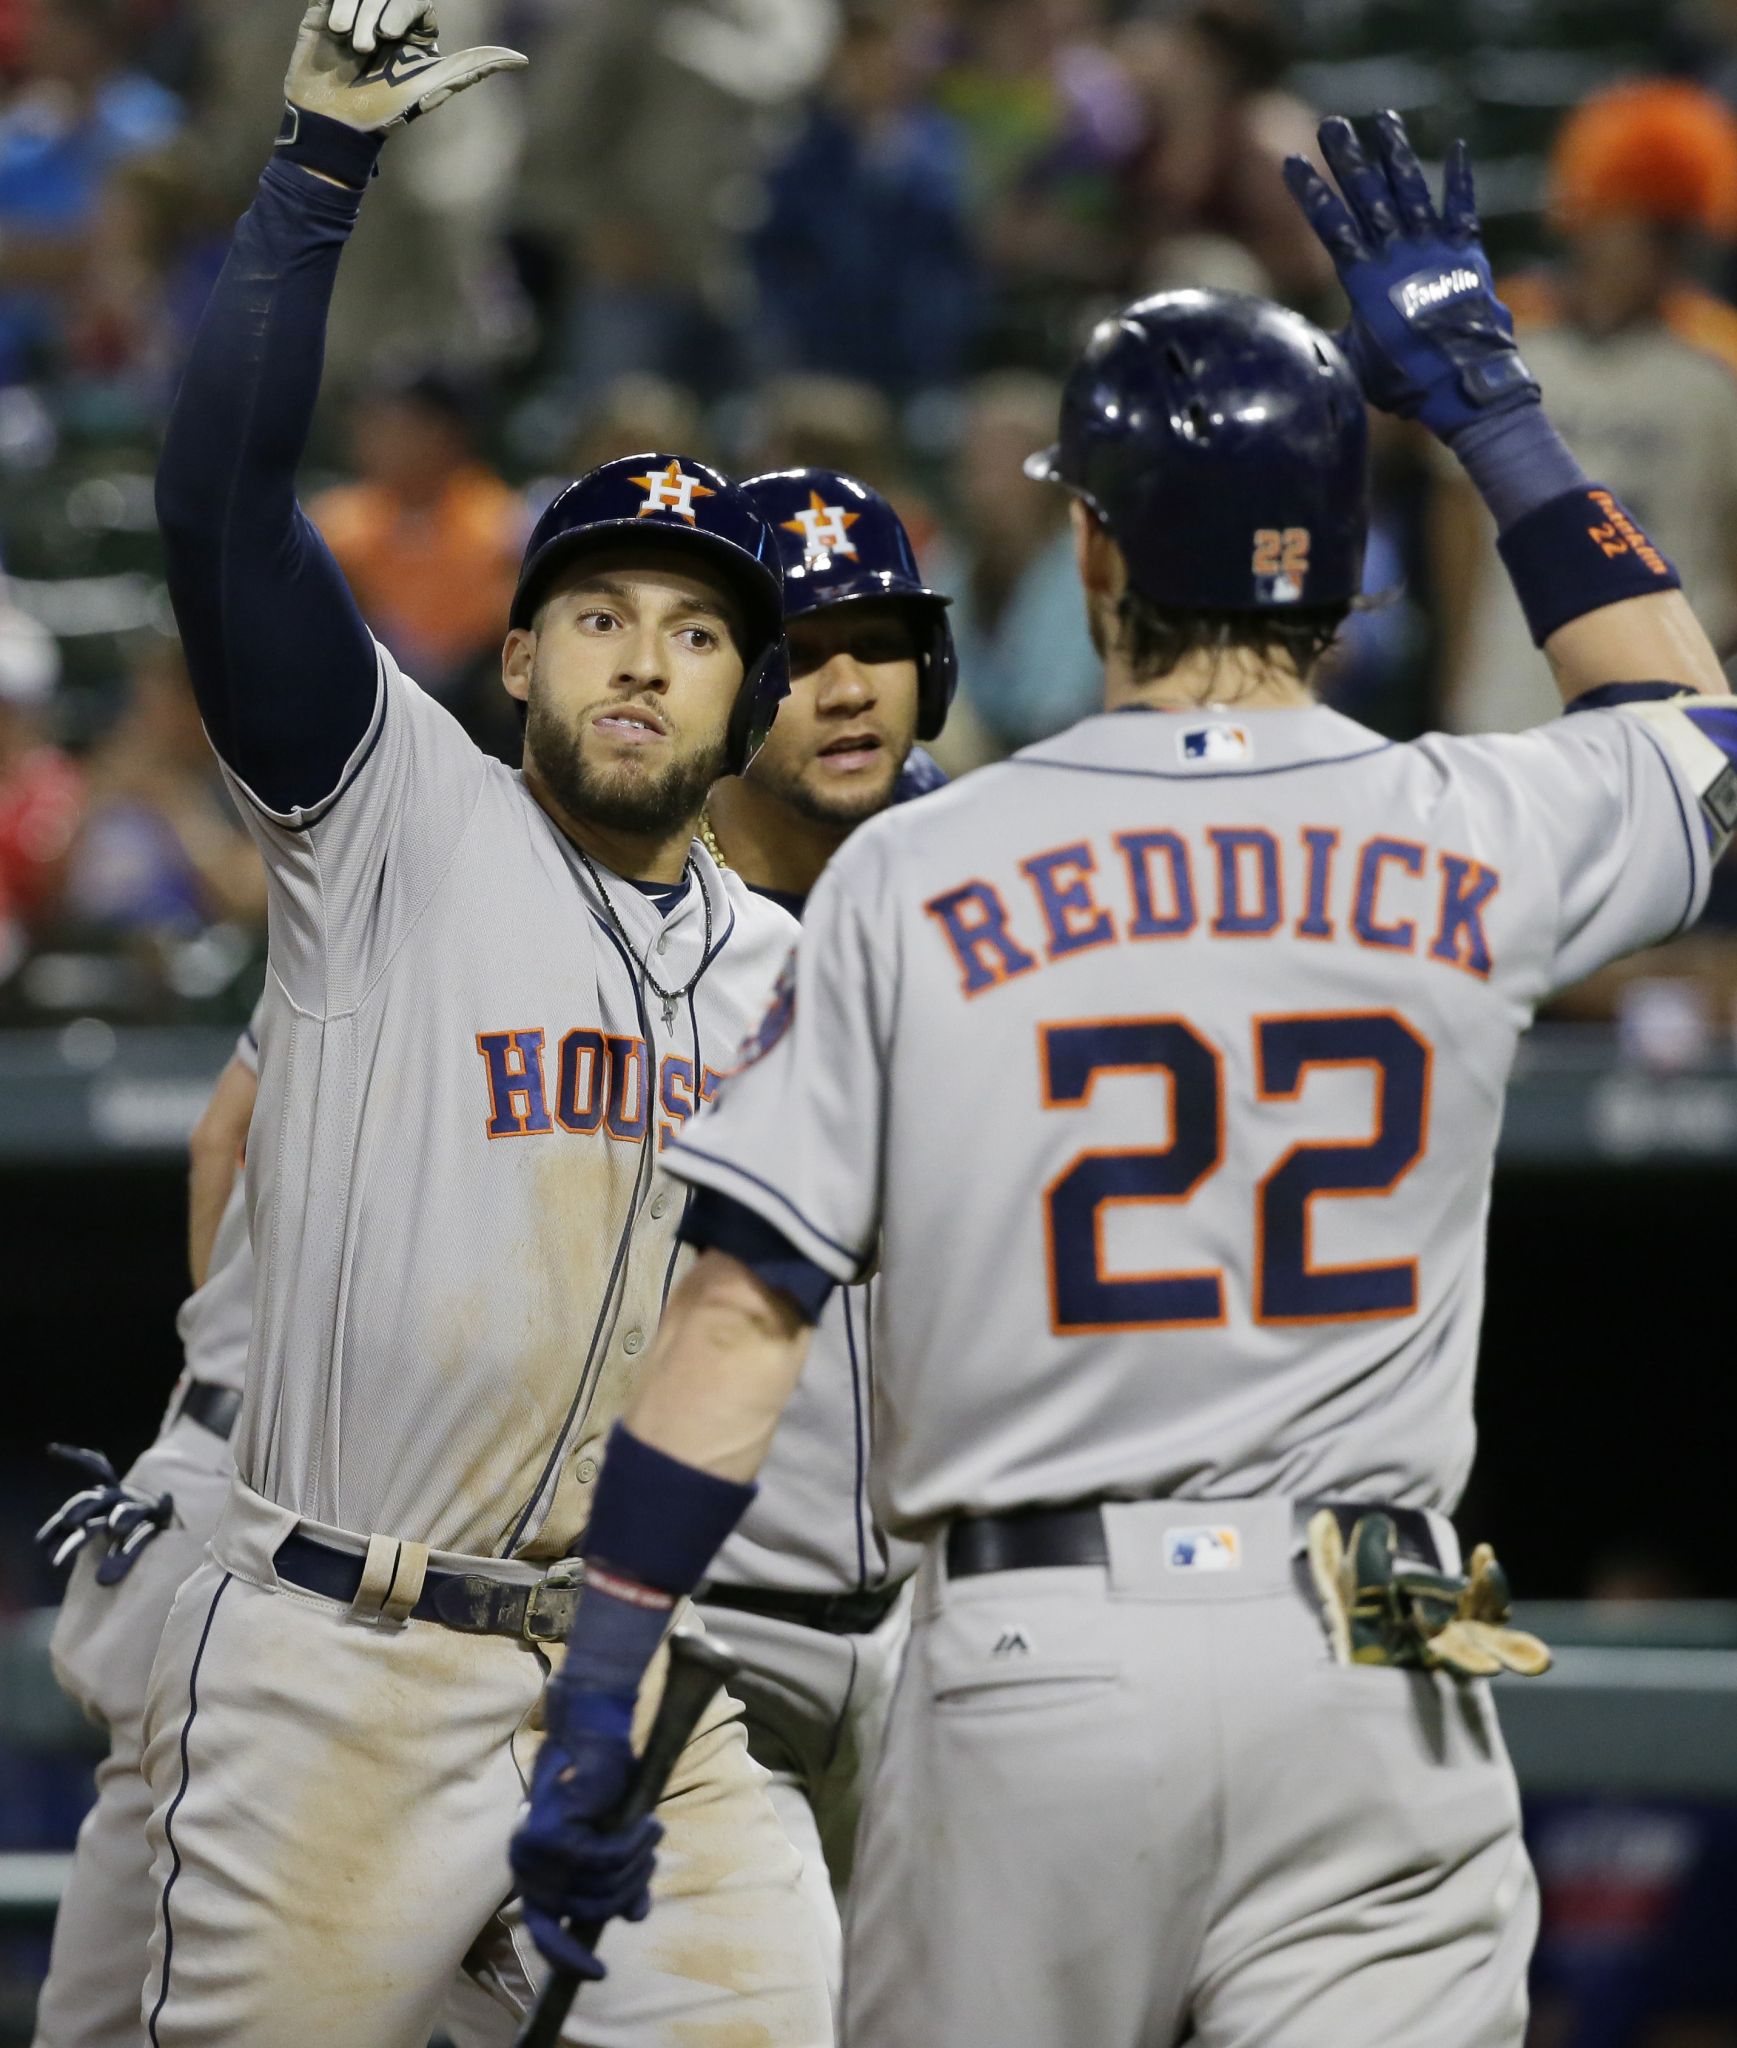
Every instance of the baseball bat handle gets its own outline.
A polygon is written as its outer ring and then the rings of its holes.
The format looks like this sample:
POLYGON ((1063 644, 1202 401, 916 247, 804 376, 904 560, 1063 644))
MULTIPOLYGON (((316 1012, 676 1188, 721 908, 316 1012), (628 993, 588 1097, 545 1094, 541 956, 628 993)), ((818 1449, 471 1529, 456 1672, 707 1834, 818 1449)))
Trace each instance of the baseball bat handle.
MULTIPOLYGON (((605 1819, 608 1829, 624 1828, 649 1814, 658 1805, 672 1770, 717 1691, 728 1682, 738 1668, 737 1660, 720 1644, 701 1635, 677 1633, 670 1640, 668 1669, 664 1689, 647 1741, 623 1795, 605 1819)), ((534 2010, 515 2039, 514 2048, 555 2048, 581 1980, 576 1973, 557 1967, 546 1981, 534 2010)), ((574 1926, 575 1938, 594 1951, 605 1924, 574 1926)))

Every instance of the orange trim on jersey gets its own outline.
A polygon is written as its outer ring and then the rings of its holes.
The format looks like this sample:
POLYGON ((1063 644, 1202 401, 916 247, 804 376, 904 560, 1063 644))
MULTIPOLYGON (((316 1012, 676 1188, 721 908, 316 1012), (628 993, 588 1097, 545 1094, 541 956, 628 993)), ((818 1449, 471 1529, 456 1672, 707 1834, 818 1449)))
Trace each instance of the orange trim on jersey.
POLYGON ((1089 1148, 1076 1153, 1042 1190, 1042 1201, 1051 1331, 1057 1336, 1224 1327, 1228 1320, 1228 1284, 1223 1268, 1105 1274, 1103 1259, 1103 1211, 1112 1206, 1180 1204, 1189 1200, 1223 1165, 1225 1145, 1223 1054, 1191 1022, 1178 1016, 1148 1016, 1083 1018, 1039 1024, 1039 1070, 1043 1109, 1078 1109, 1088 1106, 1100 1075, 1113 1073, 1162 1074, 1168 1089, 1170 1144, 1162 1147, 1089 1148), (1093 1205, 1095 1277, 1100 1285, 1202 1280, 1217 1282, 1221 1311, 1214 1317, 1067 1324, 1060 1321, 1055 1289, 1056 1267, 1051 1198, 1056 1187, 1086 1161, 1160 1156, 1175 1148, 1175 1071, 1162 1061, 1108 1062, 1092 1067, 1079 1097, 1052 1098, 1049 1086, 1048 1035, 1053 1030, 1089 1029, 1098 1026, 1145 1026, 1174 1024, 1194 1038, 1212 1057, 1215 1078, 1217 1150, 1214 1158, 1186 1188, 1172 1195, 1104 1196, 1093 1205))
MULTIPOLYGON (((1207 927, 1214 938, 1272 938, 1284 924, 1284 854, 1276 833, 1262 826, 1205 828, 1205 837, 1213 844, 1217 911, 1207 927), (1249 916, 1242 908, 1242 855, 1246 852, 1260 856, 1263 844, 1273 849, 1271 919, 1269 923, 1228 924, 1225 920, 1234 914, 1240 920, 1249 916), (1234 900, 1236 908, 1233 914, 1227 898, 1234 900)), ((1260 863, 1263 883, 1266 871, 1264 862, 1260 863)))
POLYGON ((1194 884, 1190 847, 1185 837, 1171 828, 1118 832, 1112 838, 1125 863, 1134 915, 1128 921, 1125 936, 1130 942, 1153 942, 1187 936, 1199 927, 1199 900, 1194 884), (1167 916, 1159 916, 1152 887, 1153 855, 1163 853, 1169 866, 1174 906, 1167 916))
POLYGON ((660 1111, 659 1150, 664 1149, 695 1112, 693 1061, 681 1056, 666 1055, 661 1063, 658 1097, 660 1111), (685 1101, 671 1101, 672 1095, 679 1096, 685 1092, 685 1101))
POLYGON ((1377 1078, 1374 1129, 1366 1143, 1373 1147, 1385 1122, 1386 1068, 1371 1056, 1307 1059, 1300 1063, 1294 1084, 1289 1089, 1268 1089, 1264 1082, 1260 1046, 1261 1028, 1268 1023, 1323 1022, 1380 1017, 1396 1023, 1424 1052, 1425 1066, 1417 1151, 1386 1185, 1355 1189, 1312 1190, 1303 1201, 1303 1272, 1310 1278, 1406 1271, 1413 1291, 1411 1306, 1318 1315, 1266 1316, 1261 1309, 1265 1263, 1265 1202, 1268 1185, 1297 1155, 1355 1148, 1349 1140, 1298 1141, 1275 1163, 1257 1184, 1255 1206, 1255 1265, 1252 1310, 1256 1325, 1274 1327, 1400 1319, 1417 1313, 1422 1298, 1418 1258, 1320 1267, 1313 1260, 1313 1203, 1318 1199, 1357 1199, 1390 1195, 1426 1154, 1429 1141, 1433 1087, 1433 1045, 1405 1017, 1390 1009, 1265 1013, 1251 1019, 1257 1099, 1270 1102, 1299 1100, 1310 1070, 1321 1067, 1373 1067, 1377 1078))
POLYGON ((1441 886, 1436 922, 1436 931, 1426 950, 1428 957, 1453 966, 1479 980, 1488 981, 1496 960, 1483 920, 1483 910, 1493 902, 1502 885, 1499 871, 1471 857, 1443 851, 1437 855, 1441 886), (1446 948, 1449 891, 1453 883, 1448 864, 1450 860, 1471 873, 1473 897, 1488 877, 1492 887, 1474 906, 1471 916, 1457 912, 1454 922, 1454 945, 1446 948), (1475 925, 1488 959, 1483 968, 1461 955, 1460 937, 1475 925))
POLYGON ((1118 934, 1110 911, 1098 902, 1091 889, 1091 879, 1097 872, 1096 854, 1089 841, 1080 838, 1031 856, 1018 863, 1034 893, 1046 928, 1045 951, 1050 962, 1116 942, 1118 934), (1064 887, 1057 886, 1051 874, 1049 885, 1054 895, 1053 907, 1035 870, 1046 861, 1071 863, 1078 872, 1078 878, 1064 887), (1085 930, 1072 930, 1065 920, 1082 914, 1092 920, 1085 930), (1084 904, 1064 900, 1083 893, 1084 904))
POLYGON ((563 1034, 558 1049, 555 1120, 565 1132, 582 1135, 593 1134, 602 1126, 607 1086, 607 1053, 604 1035, 593 1027, 576 1027, 563 1034), (578 1084, 581 1061, 589 1059, 590 1069, 588 1095, 582 1108, 578 1100, 578 1084), (570 1114, 565 1083, 569 1044, 573 1043, 574 1097, 570 1114))
POLYGON ((961 992, 968 1001, 1040 966, 1040 962, 1013 935, 1009 910, 997 886, 979 875, 941 892, 924 902, 924 911, 935 919, 961 971, 961 992), (951 922, 942 904, 955 904, 976 890, 993 903, 993 912, 986 910, 983 924, 968 930, 951 922), (976 951, 980 945, 996 949, 1000 963, 992 969, 976 951), (973 986, 973 967, 989 977, 973 986), (1021 956, 1009 964, 1012 955, 1021 956))
POLYGON ((608 1087, 603 1127, 606 1135, 611 1141, 623 1143, 643 1143, 650 1126, 650 1102, 646 1077, 646 1045, 636 1036, 625 1034, 606 1034, 605 1040, 608 1050, 608 1087), (627 1106, 633 1069, 637 1069, 640 1099, 631 1124, 625 1129, 617 1127, 617 1106, 619 1101, 621 1116, 628 1115, 627 1106))
POLYGON ((1395 861, 1413 878, 1422 877, 1427 863, 1427 850, 1422 843, 1399 839, 1387 833, 1372 834, 1359 849, 1352 892, 1351 932, 1357 943, 1371 950, 1414 953, 1417 945, 1417 924, 1415 918, 1403 918, 1393 925, 1383 925, 1380 921, 1380 894, 1384 878, 1382 870, 1385 862, 1395 861), (1363 899, 1365 872, 1370 876, 1366 914, 1363 899), (1372 849, 1381 848, 1370 861, 1372 849))
POLYGON ((1338 829, 1319 826, 1303 826, 1301 832, 1305 855, 1304 900, 1302 913, 1292 930, 1295 937, 1318 942, 1332 942, 1337 936, 1331 913, 1331 894, 1334 859, 1340 844, 1341 835, 1338 829), (1320 911, 1325 930, 1312 930, 1307 928, 1314 902, 1313 881, 1318 864, 1321 870, 1320 911), (1317 862, 1316 847, 1323 844, 1325 850, 1317 862))
POLYGON ((485 1135, 490 1139, 552 1134, 553 1122, 549 1115, 543 1061, 544 1027, 509 1027, 475 1034, 476 1049, 484 1061, 490 1099, 490 1113, 485 1124, 485 1135), (485 1039, 506 1040, 501 1056, 502 1077, 506 1081, 504 1110, 498 1098, 494 1062, 484 1044, 485 1039), (543 1124, 530 1123, 533 1099, 542 1102, 543 1124), (533 1097, 531 1061, 524 1048, 528 1040, 536 1066, 533 1097), (524 1114, 513 1111, 513 1098, 524 1097, 524 1114), (508 1056, 516 1054, 520 1063, 516 1070, 507 1065, 508 1056), (498 1123, 515 1126, 498 1130, 489 1127, 498 1123), (523 1085, 511 1085, 516 1077, 523 1085))

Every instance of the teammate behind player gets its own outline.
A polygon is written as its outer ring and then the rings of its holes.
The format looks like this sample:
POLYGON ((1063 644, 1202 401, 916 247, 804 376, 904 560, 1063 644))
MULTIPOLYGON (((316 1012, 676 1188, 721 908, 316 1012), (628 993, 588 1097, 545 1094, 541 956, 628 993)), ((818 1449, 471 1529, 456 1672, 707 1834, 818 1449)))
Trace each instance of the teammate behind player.
MULTIPOLYGON (((506 1850, 535 1750, 559 1774, 570 1732, 542 1684, 575 1599, 569 1551, 587 1515, 605 1428, 630 1395, 674 1265, 680 1205, 659 1173, 659 1146, 698 1106, 761 1005, 795 926, 714 866, 692 833, 710 783, 750 759, 784 689, 781 574, 766 523, 723 476, 671 453, 603 465, 558 496, 531 536, 502 653, 504 686, 528 711, 523 776, 485 757, 372 639, 295 495, 336 266, 388 130, 517 58, 489 48, 442 57, 418 0, 345 0, 323 4, 308 8, 291 59, 284 126, 200 324, 157 478, 169 582, 204 720, 266 861, 271 893, 270 968, 247 1186, 259 1272, 235 1483, 209 1552, 178 1595, 152 1675, 146 1753, 159 1903, 145 2005, 152 2048, 422 2048, 459 1971, 498 1992, 503 2036, 527 2001, 531 1943, 514 1941, 506 1850)), ((669 1781, 661 1932, 612 1929, 609 1979, 587 1998, 585 2034, 628 2044, 735 2031, 776 2048, 820 2048, 831 2026, 820 1949, 796 1900, 800 1861, 782 1834, 730 1703, 715 1706, 669 1781)), ((640 1891, 650 1848, 575 1857, 573 1839, 547 1908, 599 1918, 640 1891)))
MULTIPOLYGON (((897 1598, 920 1553, 882 1530, 867 1500, 874 1283, 838 1290, 820 1316, 808 1364, 769 1453, 756 1501, 710 1571, 701 1610, 744 1662, 731 1690, 742 1699, 750 1753, 770 1772, 773 1803, 799 1852, 835 1986, 843 1963, 839 1905, 850 1879, 856 1830, 905 1636, 905 1604, 897 1598)), ((827 860, 864 820, 941 784, 940 772, 913 741, 938 735, 957 681, 945 598, 925 587, 899 516, 875 491, 833 470, 805 468, 753 478, 742 487, 780 540, 792 684, 766 743, 745 776, 719 782, 708 803, 715 857, 798 917, 827 860)))
MULTIPOLYGON (((1536 1906, 1511 1775, 1480 1671, 1539 1666, 1485 1554, 1463 1573, 1449 1520, 1469 1463, 1485 1213, 1504 1083, 1520 1031, 1548 991, 1692 918, 1734 814, 1736 734, 1714 653, 1645 536, 1560 448, 1488 284, 1463 151, 1452 156, 1439 219, 1397 119, 1382 117, 1371 163, 1344 122, 1322 130, 1343 199, 1300 163, 1290 173, 1345 282, 1364 391, 1444 436, 1495 502, 1512 578, 1577 715, 1525 736, 1389 744, 1312 701, 1308 667, 1358 586, 1364 422, 1356 379, 1330 340, 1276 305, 1191 291, 1151 300, 1099 328, 1068 388, 1060 444, 1039 466, 1067 483, 1110 711, 852 837, 811 899, 793 981, 745 1066, 669 1157, 696 1189, 685 1231, 707 1250, 671 1297, 649 1378, 616 1436, 586 1541, 589 1575, 560 1689, 587 1700, 623 1683, 589 1649, 635 1601, 642 1647, 738 1513, 826 1292, 881 1252, 875 1495, 898 1534, 926 1538, 909 1651, 863 1828, 848 1941, 844 2018, 852 2048, 1122 2048, 1190 2039, 1206 2048, 1516 2048, 1536 1906)), ((544 1796, 525 1831, 542 1838, 560 1807, 544 1796)))
POLYGON ((96 1770, 96 1799, 84 1819, 55 1921, 50 1967, 38 2000, 34 2048, 138 2048, 144 2039, 139 2006, 154 1908, 146 1828, 152 1802, 142 1766, 147 1681, 174 1596, 199 1561, 218 1519, 234 1469, 229 1442, 241 1403, 254 1278, 239 1168, 257 1088, 257 1039, 252 1025, 238 1042, 193 1133, 189 1190, 189 1249, 194 1288, 176 1317, 185 1363, 156 1439, 118 1482, 90 1452, 92 1483, 45 1525, 40 1537, 57 1563, 77 1554, 49 1647, 59 1685, 108 1736, 109 1752, 96 1770))

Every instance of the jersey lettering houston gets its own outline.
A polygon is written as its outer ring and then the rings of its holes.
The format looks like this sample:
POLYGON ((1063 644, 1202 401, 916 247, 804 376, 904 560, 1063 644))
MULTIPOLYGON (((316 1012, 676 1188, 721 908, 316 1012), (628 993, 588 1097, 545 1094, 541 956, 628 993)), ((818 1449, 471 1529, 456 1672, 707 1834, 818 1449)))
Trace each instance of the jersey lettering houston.
POLYGON ((711 955, 701 890, 691 885, 667 917, 629 883, 605 878, 632 952, 619 941, 575 851, 513 772, 490 759, 382 653, 377 714, 334 798, 287 817, 245 804, 270 872, 270 970, 247 1173, 256 1280, 248 1387, 236 1440, 240 1476, 268 1498, 311 1519, 469 1554, 558 1554, 581 1532, 607 1427, 630 1397, 672 1276, 682 1197, 659 1167, 663 1149, 708 1093, 757 1016, 797 929, 793 920, 694 853, 711 911, 711 955), (641 985, 640 960, 667 989, 700 978, 669 1024, 641 985))
POLYGON ((875 1489, 890 1528, 918 1536, 948 1516, 1101 1495, 1348 1494, 1451 1509, 1468 1472, 1489 1187, 1503 1094, 1518 1039, 1544 995, 1688 923, 1706 891, 1708 849, 1692 791, 1654 732, 1620 711, 1588 711, 1525 735, 1391 744, 1323 707, 1241 713, 1101 715, 852 836, 807 906, 790 1025, 671 1151, 671 1170, 753 1207, 840 1280, 859 1277, 881 1238, 875 1489))

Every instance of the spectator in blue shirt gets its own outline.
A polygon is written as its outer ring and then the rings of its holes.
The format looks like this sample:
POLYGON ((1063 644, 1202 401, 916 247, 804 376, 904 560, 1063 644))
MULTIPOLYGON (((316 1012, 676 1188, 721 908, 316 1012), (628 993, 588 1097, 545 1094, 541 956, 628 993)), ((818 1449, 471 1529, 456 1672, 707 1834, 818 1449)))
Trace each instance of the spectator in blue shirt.
POLYGON ((0 119, 0 383, 16 382, 31 371, 56 340, 61 295, 75 289, 82 276, 105 179, 116 164, 169 142, 180 125, 180 103, 161 86, 125 68, 120 9, 113 0, 58 0, 37 12, 30 31, 24 75, 0 119))
POLYGON ((892 21, 876 9, 849 17, 822 88, 790 145, 766 176, 764 219, 749 240, 760 300, 761 339, 770 369, 807 368, 864 380, 896 396, 955 382, 964 370, 977 316, 978 285, 966 214, 963 137, 951 119, 923 102, 907 40, 892 21))

